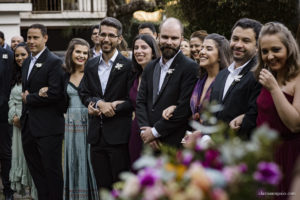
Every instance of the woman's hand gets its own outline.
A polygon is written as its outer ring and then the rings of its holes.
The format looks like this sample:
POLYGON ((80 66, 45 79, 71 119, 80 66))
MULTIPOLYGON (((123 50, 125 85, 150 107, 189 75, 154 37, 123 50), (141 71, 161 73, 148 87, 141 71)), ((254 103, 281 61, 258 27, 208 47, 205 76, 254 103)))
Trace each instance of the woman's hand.
POLYGON ((242 114, 238 116, 232 120, 229 124, 230 128, 236 131, 238 131, 240 129, 243 119, 245 115, 246 114, 242 114))
POLYGON ((94 109, 95 103, 94 102, 90 102, 88 106, 88 114, 91 115, 96 116, 100 116, 101 114, 100 110, 95 108, 94 109))
POLYGON ((259 76, 259 83, 263 85, 268 91, 270 91, 278 87, 279 87, 277 82, 275 78, 271 72, 266 69, 262 69, 259 76))
POLYGON ((48 87, 44 87, 40 89, 39 92, 39 96, 44 97, 48 97, 47 93, 48 89, 48 87))
POLYGON ((21 128, 20 120, 18 116, 15 115, 13 118, 13 125, 19 128, 21 128))
POLYGON ((169 120, 173 115, 174 111, 176 108, 176 106, 174 105, 170 106, 168 108, 164 109, 163 114, 162 112, 162 117, 167 120, 169 120))

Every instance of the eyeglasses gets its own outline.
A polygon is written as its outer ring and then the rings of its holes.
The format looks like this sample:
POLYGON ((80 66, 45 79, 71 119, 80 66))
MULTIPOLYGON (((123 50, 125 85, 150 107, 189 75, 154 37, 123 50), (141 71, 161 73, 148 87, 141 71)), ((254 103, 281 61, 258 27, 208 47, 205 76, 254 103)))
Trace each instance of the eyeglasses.
POLYGON ((110 39, 114 39, 120 36, 112 34, 101 33, 100 32, 99 37, 103 39, 107 37, 110 39))

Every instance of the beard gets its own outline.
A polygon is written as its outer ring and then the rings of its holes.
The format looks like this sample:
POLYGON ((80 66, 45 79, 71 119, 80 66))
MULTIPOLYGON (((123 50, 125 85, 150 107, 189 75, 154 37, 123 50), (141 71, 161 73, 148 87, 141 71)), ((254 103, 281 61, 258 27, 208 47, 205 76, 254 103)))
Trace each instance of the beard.
POLYGON ((114 45, 110 42, 102 42, 104 41, 100 42, 100 45, 102 52, 106 53, 110 53, 113 52, 116 47, 115 45, 114 45))
POLYGON ((166 45, 160 45, 160 49, 162 53, 163 58, 166 59, 170 59, 175 56, 178 51, 179 51, 180 47, 181 46, 177 46, 176 48, 166 45))

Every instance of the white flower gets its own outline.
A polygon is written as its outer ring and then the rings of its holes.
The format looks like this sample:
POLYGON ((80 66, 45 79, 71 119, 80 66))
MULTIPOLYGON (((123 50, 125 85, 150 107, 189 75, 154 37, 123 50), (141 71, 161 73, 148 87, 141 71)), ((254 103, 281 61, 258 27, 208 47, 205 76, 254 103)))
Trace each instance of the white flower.
POLYGON ((167 74, 172 74, 175 70, 176 69, 168 69, 167 74))
POLYGON ((37 63, 34 65, 38 68, 42 67, 42 63, 37 63))
POLYGON ((115 67, 116 69, 121 70, 121 69, 123 66, 123 64, 117 63, 115 67))
POLYGON ((235 82, 239 82, 240 80, 243 76, 244 75, 236 75, 233 77, 235 82))
POLYGON ((3 54, 2 57, 4 59, 8 59, 8 54, 3 54))

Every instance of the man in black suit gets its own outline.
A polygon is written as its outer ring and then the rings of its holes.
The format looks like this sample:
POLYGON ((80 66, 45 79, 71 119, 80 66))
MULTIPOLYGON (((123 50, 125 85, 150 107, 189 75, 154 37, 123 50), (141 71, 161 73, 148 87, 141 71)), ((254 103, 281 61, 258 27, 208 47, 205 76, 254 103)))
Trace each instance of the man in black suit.
POLYGON ((63 191, 62 160, 62 142, 64 130, 64 126, 63 107, 64 103, 63 88, 63 76, 62 61, 56 56, 45 46, 48 38, 46 26, 39 24, 34 24, 29 27, 27 34, 27 41, 31 54, 24 62, 22 68, 22 92, 23 106, 21 119, 22 129, 22 138, 24 153, 28 166, 38 192, 38 199, 45 200, 58 200, 63 199, 63 191), (44 87, 48 87, 47 97, 43 97, 39 96, 39 90, 44 87))
POLYGON ((94 45, 90 50, 90 55, 92 55, 92 57, 95 57, 100 55, 101 53, 101 49, 99 37, 99 25, 94 25, 92 28, 92 30, 91 39, 94 45))
POLYGON ((183 27, 180 21, 175 18, 167 18, 160 26, 159 45, 162 53, 162 57, 155 60, 148 64, 144 70, 137 98, 136 114, 141 131, 141 137, 144 142, 150 144, 151 148, 158 149, 159 147, 159 142, 165 143, 176 147, 180 147, 182 138, 183 138, 188 125, 188 119, 191 115, 191 111, 189 106, 191 94, 197 79, 198 65, 190 59, 184 56, 180 50, 180 44, 183 39, 183 27), (163 110, 172 105, 176 105, 173 115, 169 120, 162 119, 162 114, 163 110))
POLYGON ((257 117, 256 99, 260 91, 261 85, 256 80, 251 70, 256 64, 257 42, 260 30, 262 26, 258 21, 246 18, 244 18, 237 21, 233 27, 230 43, 230 47, 232 52, 234 62, 227 68, 221 71, 217 76, 213 85, 211 93, 211 101, 215 101, 223 106, 223 110, 216 114, 217 118, 229 124, 231 128, 237 131, 242 138, 249 138, 251 130, 256 127, 256 115, 257 117))
POLYGON ((100 43, 102 51, 102 55, 89 60, 85 66, 84 75, 79 88, 79 94, 84 105, 95 104, 94 108, 89 105, 89 109, 93 109, 93 113, 90 112, 88 136, 87 140, 91 145, 91 160, 98 187, 111 188, 113 183, 119 180, 119 173, 129 169, 129 163, 128 142, 131 129, 131 117, 132 109, 129 100, 129 92, 131 81, 131 62, 126 58, 117 50, 117 46, 121 43, 122 37, 122 25, 116 18, 108 17, 101 21, 99 33, 100 43))
POLYGON ((2 181, 4 188, 3 192, 6 200, 13 199, 13 192, 10 187, 9 173, 11 166, 11 136, 12 130, 8 123, 8 104, 10 92, 10 87, 13 64, 13 53, 9 50, 5 49, 0 46, 0 153, 1 175, 2 181))

